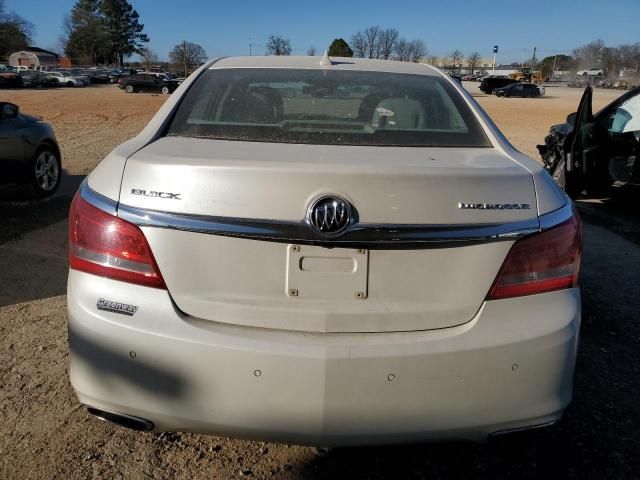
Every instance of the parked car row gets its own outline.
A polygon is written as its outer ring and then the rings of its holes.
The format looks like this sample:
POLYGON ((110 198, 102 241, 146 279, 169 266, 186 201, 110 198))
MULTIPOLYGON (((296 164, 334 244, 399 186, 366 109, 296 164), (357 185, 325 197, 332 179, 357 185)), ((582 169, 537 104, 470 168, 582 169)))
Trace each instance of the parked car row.
POLYGON ((16 67, 4 65, 0 65, 0 88, 13 88, 58 87, 62 86, 73 87, 80 87, 92 84, 100 84, 115 83, 121 78, 128 76, 131 73, 127 70, 88 68, 89 69, 77 68, 64 68, 46 69, 42 67, 38 68, 31 68, 24 66, 20 66, 16 67))

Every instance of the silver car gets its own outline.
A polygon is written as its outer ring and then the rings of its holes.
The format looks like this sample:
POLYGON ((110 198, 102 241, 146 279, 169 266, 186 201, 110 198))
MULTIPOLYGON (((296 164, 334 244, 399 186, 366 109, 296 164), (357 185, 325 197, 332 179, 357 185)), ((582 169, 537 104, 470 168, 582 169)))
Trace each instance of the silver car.
POLYGON ((79 399, 95 415, 138 430, 206 432, 219 435, 326 446, 459 439, 481 440, 495 434, 554 424, 570 403, 581 313, 578 279, 581 251, 581 227, 571 202, 539 164, 513 148, 467 92, 447 76, 427 65, 350 58, 284 57, 247 57, 214 59, 188 78, 138 136, 116 148, 89 176, 74 199, 70 214, 70 268, 68 284, 68 312, 71 358, 70 377, 79 399))

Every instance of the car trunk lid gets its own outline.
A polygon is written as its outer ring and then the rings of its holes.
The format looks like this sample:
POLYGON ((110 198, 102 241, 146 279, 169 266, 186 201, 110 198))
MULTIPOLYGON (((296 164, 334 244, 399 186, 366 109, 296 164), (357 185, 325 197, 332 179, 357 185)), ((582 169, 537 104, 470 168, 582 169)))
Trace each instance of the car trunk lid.
MULTIPOLYGON (((123 208, 170 213, 176 219, 184 215, 201 220, 225 218, 231 225, 238 220, 268 221, 277 228, 278 223, 302 225, 310 202, 322 194, 338 195, 348 200, 357 212, 358 226, 436 226, 440 229, 521 222, 536 219, 536 200, 532 177, 528 171, 493 148, 357 147, 237 142, 169 137, 154 142, 128 159, 123 176, 120 202, 123 208)), ((464 243, 423 248, 326 248, 298 242, 276 242, 203 233, 197 229, 161 228, 149 224, 143 228, 173 300, 184 313, 201 320, 278 329, 330 332, 367 332, 421 330, 449 327, 466 323, 476 315, 513 241, 464 243)))

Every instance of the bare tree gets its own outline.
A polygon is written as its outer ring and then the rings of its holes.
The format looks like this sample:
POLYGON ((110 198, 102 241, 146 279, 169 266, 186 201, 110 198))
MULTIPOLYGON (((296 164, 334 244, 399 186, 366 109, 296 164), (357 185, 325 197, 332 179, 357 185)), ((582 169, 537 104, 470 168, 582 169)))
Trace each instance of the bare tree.
POLYGON ((636 43, 634 44, 625 44, 621 45, 617 48, 621 65, 627 68, 637 68, 640 64, 640 43, 636 43))
POLYGON ((363 33, 366 40, 366 56, 370 59, 379 57, 379 47, 378 40, 380 32, 380 27, 376 26, 370 26, 365 29, 363 33))
POLYGON ((394 48, 393 59, 400 61, 409 61, 409 43, 403 36, 397 40, 394 48))
POLYGON ((573 55, 578 61, 579 66, 582 66, 588 68, 598 66, 602 59, 602 54, 606 47, 605 42, 601 38, 573 50, 573 55))
POLYGON ((437 67, 439 63, 439 57, 435 56, 436 55, 432 55, 427 58, 427 63, 430 65, 435 66, 437 67))
POLYGON ((292 50, 290 40, 283 37, 279 35, 270 35, 266 47, 267 51, 267 55, 271 55, 282 56, 290 55, 292 50))
POLYGON ((150 48, 144 47, 140 49, 139 57, 141 57, 142 61, 147 69, 151 67, 153 64, 158 63, 159 59, 158 55, 153 51, 150 48))
POLYGON ((169 54, 169 58, 171 63, 176 65, 177 69, 182 68, 185 76, 189 74, 189 71, 192 71, 206 61, 207 57, 206 51, 204 49, 201 45, 185 41, 177 44, 169 54))
POLYGON ((378 40, 378 47, 379 57, 386 60, 390 58, 393 54, 395 45, 398 40, 399 34, 398 30, 394 28, 388 28, 380 30, 378 40))
POLYGON ((354 57, 365 58, 367 50, 367 40, 363 32, 359 31, 351 37, 351 47, 354 53, 354 57))
POLYGON ((458 69, 459 70, 464 59, 464 57, 463 52, 458 49, 455 49, 449 56, 450 60, 451 58, 452 70, 458 69))
POLYGON ((312 45, 308 48, 307 53, 307 55, 310 56, 315 56, 316 54, 316 47, 312 45))
POLYGON ((467 58, 467 63, 472 75, 474 74, 474 70, 477 68, 480 63, 481 59, 481 56, 479 52, 475 51, 474 52, 470 54, 467 58))
POLYGON ((408 58, 406 61, 418 63, 427 55, 428 51, 425 44, 422 40, 413 40, 408 43, 407 54, 408 58))
POLYGON ((422 40, 408 40, 404 37, 400 37, 397 29, 393 28, 388 28, 382 29, 378 26, 370 26, 363 30, 358 32, 351 37, 351 46, 356 57, 365 58, 378 58, 387 59, 391 58, 395 60, 410 62, 418 62, 427 55, 428 51, 425 44, 422 40))

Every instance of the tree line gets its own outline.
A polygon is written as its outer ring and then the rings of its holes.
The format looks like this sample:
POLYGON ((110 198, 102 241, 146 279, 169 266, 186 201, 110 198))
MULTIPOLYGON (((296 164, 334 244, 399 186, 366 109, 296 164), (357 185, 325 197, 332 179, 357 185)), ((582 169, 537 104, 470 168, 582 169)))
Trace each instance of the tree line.
POLYGON ((378 26, 369 26, 363 30, 356 32, 351 38, 351 46, 355 57, 374 59, 388 59, 409 62, 419 62, 428 54, 428 50, 425 44, 422 40, 416 39, 409 40, 402 36, 396 28, 382 28, 378 26))
POLYGON ((614 74, 624 69, 632 69, 636 70, 640 69, 640 41, 633 44, 623 44, 616 47, 608 47, 603 40, 599 39, 572 50, 572 58, 568 57, 567 63, 569 63, 570 69, 578 69, 595 67, 602 68, 608 74, 614 74))
MULTIPOLYGON (((150 41, 139 16, 129 0, 76 0, 69 15, 65 19, 60 44, 66 55, 79 64, 109 64, 123 66, 125 59, 135 54, 139 55, 144 65, 149 67, 159 62, 159 56, 145 45, 150 41)), ((458 49, 443 57, 429 55, 429 51, 423 40, 403 38, 397 28, 383 28, 379 26, 370 26, 351 35, 350 43, 338 37, 329 45, 328 52, 330 56, 387 59, 411 62, 425 62, 452 70, 468 69, 473 72, 480 66, 482 56, 476 51, 466 56, 458 49)), ((640 42, 609 47, 603 40, 598 39, 572 50, 571 55, 552 55, 537 61, 534 57, 525 63, 548 74, 553 70, 575 70, 593 67, 602 68, 608 76, 625 69, 640 70, 640 42)), ((34 28, 31 23, 13 12, 7 12, 4 0, 0 0, 0 57, 5 57, 13 52, 26 49, 32 41, 34 28)), ((206 61, 207 55, 202 45, 184 41, 176 45, 169 53, 169 59, 173 69, 191 71, 206 61)), ((291 55, 292 49, 290 40, 280 35, 270 35, 266 44, 266 55, 291 55)), ((308 55, 323 54, 311 45, 307 51, 308 55)))

